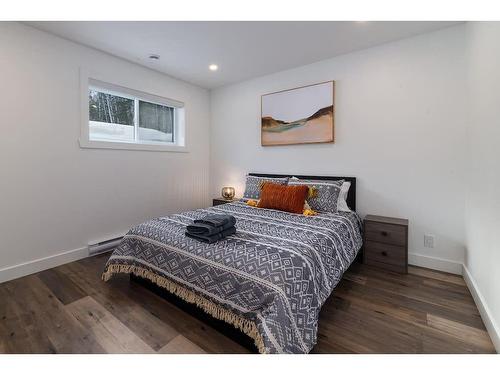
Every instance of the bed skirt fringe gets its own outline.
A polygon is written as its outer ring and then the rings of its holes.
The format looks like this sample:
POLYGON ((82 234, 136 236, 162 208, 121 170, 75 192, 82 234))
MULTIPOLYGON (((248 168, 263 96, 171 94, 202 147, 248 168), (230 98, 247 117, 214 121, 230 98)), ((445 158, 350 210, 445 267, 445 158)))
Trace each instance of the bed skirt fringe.
POLYGON ((115 274, 122 273, 135 275, 149 280, 160 287, 163 288, 187 302, 192 303, 201 308, 205 312, 215 318, 223 321, 235 327, 254 340, 255 345, 260 353, 264 354, 266 351, 263 340, 254 321, 242 317, 202 296, 195 293, 189 289, 178 284, 165 277, 156 274, 148 269, 134 265, 114 264, 110 264, 106 268, 102 275, 102 280, 107 281, 115 274))

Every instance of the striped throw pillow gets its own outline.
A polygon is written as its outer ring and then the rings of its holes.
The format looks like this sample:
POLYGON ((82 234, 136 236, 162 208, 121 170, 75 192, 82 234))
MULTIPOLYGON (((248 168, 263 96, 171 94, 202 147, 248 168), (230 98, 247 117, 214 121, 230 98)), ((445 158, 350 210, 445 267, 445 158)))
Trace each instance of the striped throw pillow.
POLYGON ((260 199, 257 207, 261 208, 265 208, 300 214, 303 214, 305 200, 308 193, 308 187, 304 185, 293 186, 281 185, 267 182, 263 184, 260 196, 260 199))

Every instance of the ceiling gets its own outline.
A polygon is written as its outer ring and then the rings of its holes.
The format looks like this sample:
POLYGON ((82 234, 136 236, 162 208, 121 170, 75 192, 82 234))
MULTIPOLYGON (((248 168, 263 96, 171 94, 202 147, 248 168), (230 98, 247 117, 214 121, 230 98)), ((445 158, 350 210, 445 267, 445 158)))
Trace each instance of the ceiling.
POLYGON ((451 26, 459 22, 349 22, 345 21, 317 22, 260 22, 201 22, 197 21, 129 22, 114 21, 106 22, 90 22, 72 21, 70 22, 28 22, 27 24, 62 37, 100 50, 206 88, 214 88, 318 61, 354 51, 451 26), (218 64, 219 70, 215 72, 208 69, 209 64, 218 64), (160 60, 154 61, 147 57, 151 54, 160 55, 160 60))

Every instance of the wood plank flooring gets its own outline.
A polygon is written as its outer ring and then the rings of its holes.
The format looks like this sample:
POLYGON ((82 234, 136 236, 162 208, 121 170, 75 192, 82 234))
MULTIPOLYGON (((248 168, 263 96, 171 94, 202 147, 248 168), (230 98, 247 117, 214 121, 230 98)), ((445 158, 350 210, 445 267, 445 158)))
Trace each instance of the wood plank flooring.
MULTIPOLYGON (((130 282, 127 276, 114 277, 108 284, 101 281, 100 275, 108 255, 85 259, 15 280, 0 284, 0 352, 9 353, 247 353, 247 349, 139 285, 130 282)), ((346 274, 322 309, 319 324, 318 342, 312 353, 495 353, 494 349, 472 298, 462 277, 410 266, 409 275, 400 275, 356 263, 346 274)))

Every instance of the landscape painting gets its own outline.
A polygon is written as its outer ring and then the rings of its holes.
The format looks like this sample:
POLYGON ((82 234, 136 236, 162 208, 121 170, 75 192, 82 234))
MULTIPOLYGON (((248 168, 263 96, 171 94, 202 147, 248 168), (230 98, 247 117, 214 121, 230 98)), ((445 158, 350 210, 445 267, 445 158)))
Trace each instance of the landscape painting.
POLYGON ((321 83, 265 95, 261 99, 261 142, 263 146, 334 142, 334 80, 329 82, 321 83))

